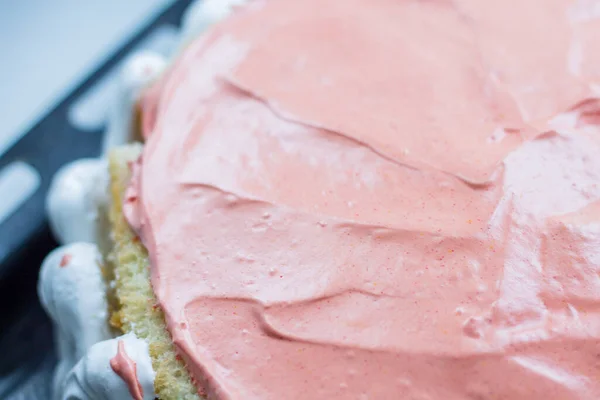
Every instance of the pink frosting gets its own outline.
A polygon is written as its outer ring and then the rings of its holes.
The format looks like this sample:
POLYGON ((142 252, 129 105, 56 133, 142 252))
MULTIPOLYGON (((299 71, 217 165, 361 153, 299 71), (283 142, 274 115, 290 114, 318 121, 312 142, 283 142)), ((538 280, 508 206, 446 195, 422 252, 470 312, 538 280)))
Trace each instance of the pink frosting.
POLYGON ((600 209, 600 108, 592 93, 600 82, 600 22, 593 16, 593 2, 558 0, 431 0, 282 0, 254 2, 192 44, 143 100, 145 135, 148 139, 129 192, 126 212, 150 254, 152 283, 174 341, 199 389, 215 399, 424 399, 597 400, 600 396, 600 209))
POLYGON ((110 361, 110 366, 115 373, 120 376, 127 385, 130 393, 134 400, 143 400, 143 389, 137 377, 137 370, 136 363, 126 354, 125 345, 123 340, 118 340, 117 354, 110 361))

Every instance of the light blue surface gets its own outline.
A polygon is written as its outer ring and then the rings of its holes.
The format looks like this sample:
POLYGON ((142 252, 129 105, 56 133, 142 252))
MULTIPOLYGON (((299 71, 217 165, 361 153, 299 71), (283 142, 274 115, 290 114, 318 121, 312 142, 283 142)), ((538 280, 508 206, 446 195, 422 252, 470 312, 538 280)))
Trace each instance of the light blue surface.
POLYGON ((47 111, 111 53, 147 21, 175 0, 0 0, 0 154, 29 129, 36 120, 47 111))

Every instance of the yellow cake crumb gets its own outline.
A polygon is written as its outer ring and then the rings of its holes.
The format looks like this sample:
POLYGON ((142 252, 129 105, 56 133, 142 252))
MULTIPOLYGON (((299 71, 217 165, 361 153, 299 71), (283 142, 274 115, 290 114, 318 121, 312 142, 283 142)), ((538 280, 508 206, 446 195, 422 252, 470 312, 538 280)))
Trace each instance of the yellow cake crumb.
POLYGON ((109 212, 111 231, 112 247, 106 257, 106 263, 109 269, 106 273, 113 287, 109 296, 112 304, 110 308, 110 325, 126 333, 134 331, 136 336, 148 341, 153 367, 156 373, 155 384, 155 391, 160 400, 197 400, 201 399, 182 360, 177 355, 170 336, 167 330, 162 310, 155 306, 157 302, 151 286, 149 270, 149 261, 147 251, 130 228, 122 213, 122 199, 131 175, 128 164, 139 156, 142 147, 138 143, 121 147, 112 151, 109 156, 111 204, 109 212))

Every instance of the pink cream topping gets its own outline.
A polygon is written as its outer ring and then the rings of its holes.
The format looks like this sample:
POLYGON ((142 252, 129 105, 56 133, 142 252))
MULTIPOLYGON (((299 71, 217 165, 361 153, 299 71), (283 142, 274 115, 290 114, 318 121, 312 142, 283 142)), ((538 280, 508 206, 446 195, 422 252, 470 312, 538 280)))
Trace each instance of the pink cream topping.
POLYGON ((62 268, 68 266, 72 259, 72 255, 70 254, 64 254, 62 258, 61 259, 59 266, 62 268))
POLYGON ((143 389, 137 377, 136 364, 126 353, 125 344, 123 340, 118 340, 117 354, 110 361, 110 365, 113 371, 127 384, 130 394, 134 400, 143 400, 143 389))
POLYGON ((215 399, 423 399, 598 400, 600 396, 600 136, 597 93, 600 82, 600 20, 592 1, 546 0, 430 0, 280 0, 254 2, 192 44, 159 83, 143 97, 145 149, 136 167, 124 209, 150 254, 152 282, 174 342, 199 388, 215 399))

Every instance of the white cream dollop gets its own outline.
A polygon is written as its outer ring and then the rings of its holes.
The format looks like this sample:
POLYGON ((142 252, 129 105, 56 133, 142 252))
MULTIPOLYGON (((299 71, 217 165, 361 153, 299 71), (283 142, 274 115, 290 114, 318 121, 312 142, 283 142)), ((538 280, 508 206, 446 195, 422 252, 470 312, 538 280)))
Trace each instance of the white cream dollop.
POLYGON ((132 332, 120 337, 100 342, 92 346, 86 354, 69 373, 64 384, 63 400, 85 400, 89 399, 100 400, 127 400, 132 398, 126 382, 115 373, 110 364, 111 360, 115 357, 118 351, 118 343, 122 340, 127 356, 135 362, 137 380, 142 390, 144 400, 151 400, 155 399, 154 386, 155 373, 152 366, 147 343, 136 337, 132 332))
POLYGON ((99 342, 111 338, 108 326, 108 310, 106 298, 106 289, 100 269, 101 256, 95 244, 88 243, 73 243, 57 249, 50 253, 43 262, 38 283, 38 292, 42 305, 55 324, 55 332, 59 362, 55 374, 53 386, 54 392, 58 394, 68 372, 86 353, 90 347, 99 342))
POLYGON ((142 90, 159 77, 166 67, 168 61, 163 57, 155 52, 143 51, 135 54, 126 60, 120 72, 118 80, 118 90, 112 104, 111 112, 109 116, 107 133, 105 133, 103 145, 103 152, 105 153, 116 146, 122 145, 131 141, 134 133, 136 113, 135 108, 142 90))
POLYGON ((80 159, 61 168, 53 178, 46 201, 46 207, 51 229, 59 242, 65 244, 81 241, 90 242, 97 242, 101 223, 101 215, 107 203, 108 173, 106 160, 102 159, 80 159))
POLYGON ((246 4, 249 0, 198 0, 189 6, 182 18, 182 36, 181 41, 183 47, 212 25, 224 19, 232 13, 236 7, 246 4))
POLYGON ((53 384, 54 400, 74 399, 130 399, 126 383, 110 368, 110 359, 116 355, 118 341, 123 339, 127 355, 136 363, 137 377, 144 391, 144 399, 154 399, 154 376, 147 344, 132 334, 113 339, 108 327, 108 310, 106 298, 106 288, 100 269, 101 256, 95 244, 79 242, 67 245, 55 250, 48 255, 42 265, 38 287, 38 292, 43 306, 54 323, 59 363, 56 369, 53 384))

